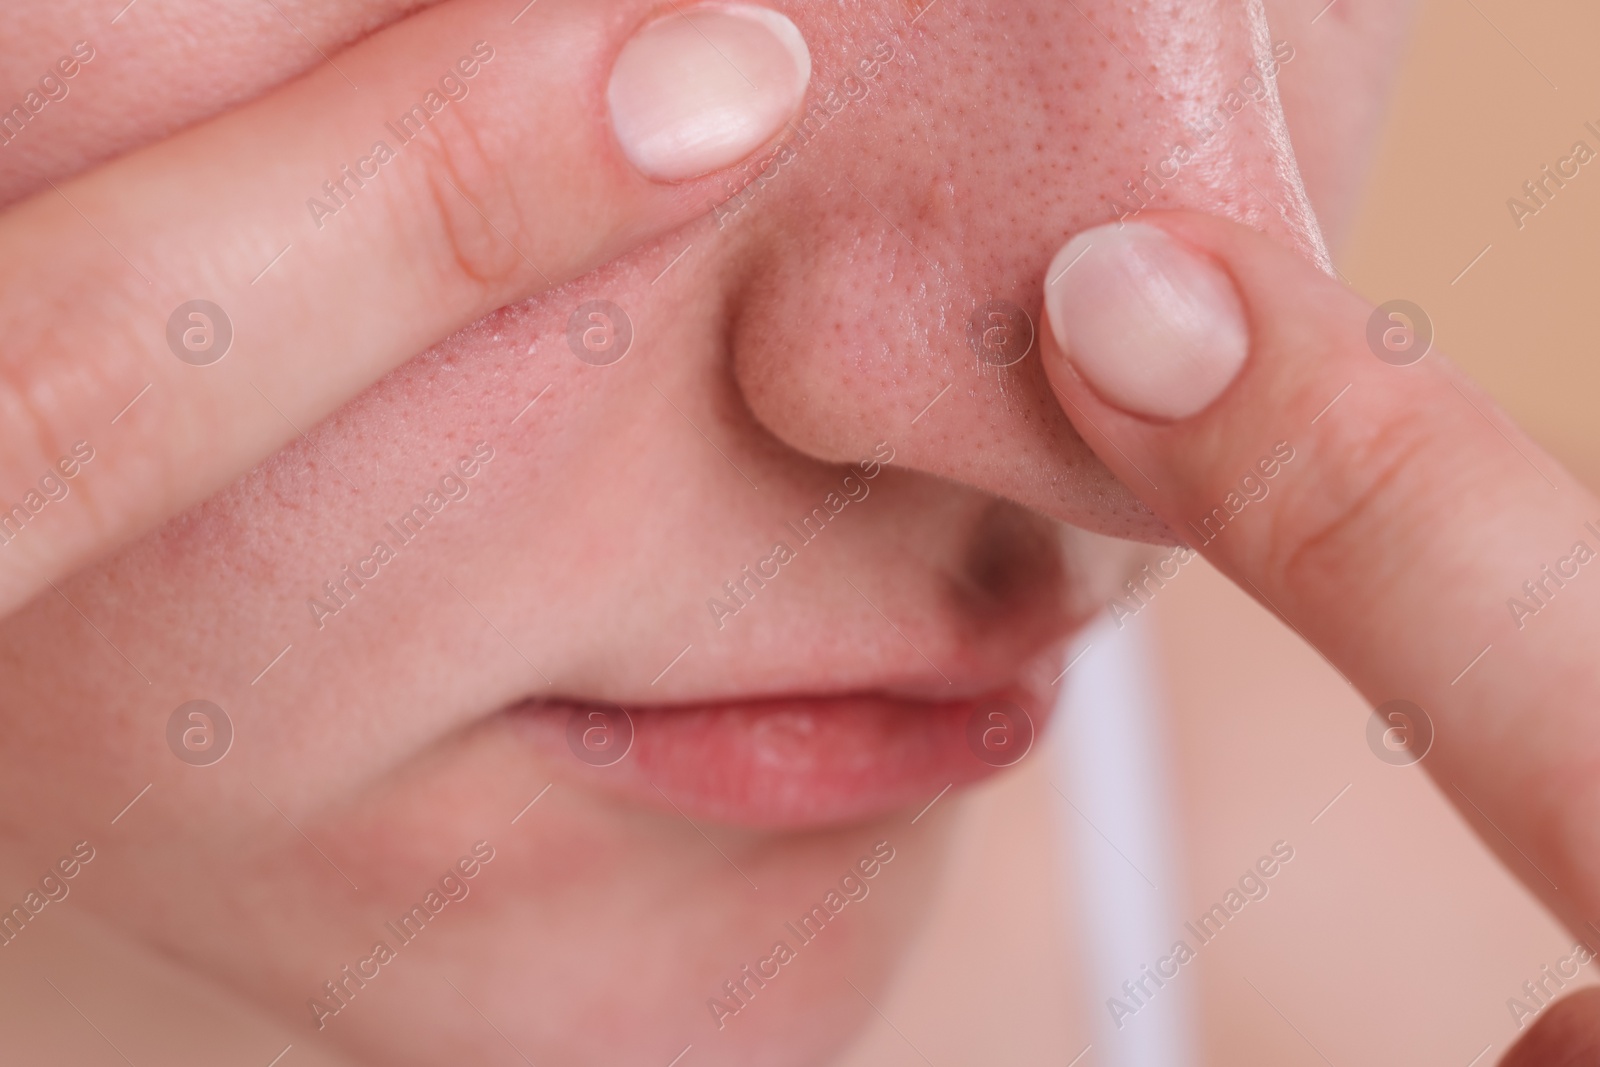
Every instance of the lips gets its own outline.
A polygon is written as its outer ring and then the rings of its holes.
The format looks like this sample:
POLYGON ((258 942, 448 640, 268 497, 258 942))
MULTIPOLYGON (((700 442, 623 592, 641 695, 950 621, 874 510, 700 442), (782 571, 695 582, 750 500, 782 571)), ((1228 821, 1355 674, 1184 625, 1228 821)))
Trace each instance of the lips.
POLYGON ((864 821, 903 809, 921 809, 948 788, 986 777, 1024 757, 1045 725, 1051 703, 1046 692, 1015 684, 972 698, 938 701, 872 693, 734 701, 700 705, 629 707, 600 703, 536 701, 516 705, 505 712, 511 724, 561 780, 700 821, 764 830, 804 830, 864 821))

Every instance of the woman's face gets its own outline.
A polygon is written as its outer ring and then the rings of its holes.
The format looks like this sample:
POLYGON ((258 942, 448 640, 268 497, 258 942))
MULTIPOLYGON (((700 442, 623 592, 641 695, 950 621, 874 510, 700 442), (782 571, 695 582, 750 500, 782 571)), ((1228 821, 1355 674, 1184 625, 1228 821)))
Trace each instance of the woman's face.
MULTIPOLYGON (((1269 75, 1347 25, 1303 12, 1268 31, 1254 2, 776 2, 810 42, 814 71, 806 120, 741 173, 754 184, 692 225, 563 288, 499 312, 413 360, 217 497, 47 594, 0 626, 6 676, 0 810, 8 813, 7 885, 23 884, 84 839, 96 856, 73 879, 74 898, 114 933, 238 992, 300 1035, 375 1063, 666 1063, 688 1044, 697 1065, 822 1063, 865 1020, 932 891, 954 796, 914 819, 945 788, 992 772, 971 747, 997 710, 1044 725, 1065 639, 1103 604, 1138 550, 1108 536, 1159 541, 1164 533, 1094 459, 1060 412, 1028 347, 1048 260, 1067 235, 1148 203, 1204 208, 1250 221, 1317 255, 1319 245, 1269 75), (177 709, 199 699, 222 708, 233 735, 224 759, 203 744, 220 722, 177 709)), ((173 32, 200 5, 171 0, 91 31, 52 11, 39 47, 88 36, 104 59, 29 163, 0 162, 6 197, 279 81, 314 59, 277 15, 173 32)), ((413 5, 394 0, 289 12, 329 50, 413 5)), ((646 0, 609 0, 619 43, 657 8, 646 0)), ((558 106, 600 107, 603 81, 558 106)), ((116 448, 110 426, 83 431, 94 449, 116 448)), ((543 0, 506 32, 537 32, 543 0)), ((32 55, 7 56, 20 84, 32 55)))

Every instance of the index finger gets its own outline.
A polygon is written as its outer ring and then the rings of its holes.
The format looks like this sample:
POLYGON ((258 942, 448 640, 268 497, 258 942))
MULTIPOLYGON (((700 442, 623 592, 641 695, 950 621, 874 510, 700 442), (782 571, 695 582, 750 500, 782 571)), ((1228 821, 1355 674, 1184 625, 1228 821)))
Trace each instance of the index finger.
POLYGON ((1433 728, 1423 764, 1488 844, 1576 931, 1600 916, 1600 871, 1593 818, 1600 788, 1600 658, 1600 564, 1600 503, 1436 353, 1415 309, 1375 308, 1264 235, 1216 218, 1152 212, 1149 224, 1091 231, 1074 239, 1052 267, 1047 295, 1052 328, 1045 365, 1071 419, 1104 460, 1180 535, 1315 645, 1373 704, 1433 728))
POLYGON ((774 138, 801 103, 811 65, 794 24, 771 10, 735 4, 688 8, 649 23, 649 7, 558 0, 524 3, 451 0, 385 29, 306 76, 249 105, 43 192, 0 214, 0 570, 0 613, 97 554, 211 493, 401 362, 497 307, 565 282, 690 219, 727 195, 723 184, 700 176, 735 164, 774 138), (71 507, 51 503, 67 494, 69 479, 82 494, 71 507))

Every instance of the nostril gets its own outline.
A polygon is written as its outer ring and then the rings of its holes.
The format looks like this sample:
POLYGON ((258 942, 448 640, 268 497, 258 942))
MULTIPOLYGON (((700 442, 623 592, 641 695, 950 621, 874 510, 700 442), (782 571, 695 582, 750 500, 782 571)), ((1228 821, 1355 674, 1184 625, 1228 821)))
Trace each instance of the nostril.
POLYGON ((965 614, 981 621, 989 616, 1013 618, 1032 603, 1049 612, 1058 612, 1066 576, 1063 558, 1064 545, 1058 523, 1003 500, 990 501, 973 523, 952 586, 965 614))

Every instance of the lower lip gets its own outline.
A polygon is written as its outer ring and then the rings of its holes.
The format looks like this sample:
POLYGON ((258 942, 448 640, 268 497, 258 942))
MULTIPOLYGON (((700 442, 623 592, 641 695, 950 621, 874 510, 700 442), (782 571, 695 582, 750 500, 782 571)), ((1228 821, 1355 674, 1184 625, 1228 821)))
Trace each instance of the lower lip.
POLYGON ((967 701, 933 702, 874 695, 732 703, 693 707, 620 707, 610 704, 532 702, 509 709, 510 719, 567 780, 693 819, 754 829, 801 830, 859 822, 932 802, 946 789, 986 777, 1024 757, 1046 722, 1050 702, 1021 690, 1010 690, 967 701))

